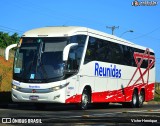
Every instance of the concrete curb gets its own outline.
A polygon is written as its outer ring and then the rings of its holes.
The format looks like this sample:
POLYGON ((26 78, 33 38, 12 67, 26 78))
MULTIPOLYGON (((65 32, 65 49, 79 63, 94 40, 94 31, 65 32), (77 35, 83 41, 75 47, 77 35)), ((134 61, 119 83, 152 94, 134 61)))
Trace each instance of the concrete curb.
POLYGON ((144 102, 145 105, 150 104, 151 105, 155 105, 159 104, 160 106, 160 102, 154 101, 150 101, 148 102, 144 102))

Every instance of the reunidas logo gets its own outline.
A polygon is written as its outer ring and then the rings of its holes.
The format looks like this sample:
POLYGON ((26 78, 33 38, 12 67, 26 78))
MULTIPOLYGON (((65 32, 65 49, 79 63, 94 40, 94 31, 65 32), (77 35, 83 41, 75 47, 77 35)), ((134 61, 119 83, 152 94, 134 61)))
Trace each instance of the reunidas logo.
POLYGON ((97 76, 106 77, 121 78, 121 69, 119 69, 115 66, 117 65, 112 65, 111 63, 110 67, 108 67, 100 66, 99 63, 95 63, 95 68, 94 75, 97 76))

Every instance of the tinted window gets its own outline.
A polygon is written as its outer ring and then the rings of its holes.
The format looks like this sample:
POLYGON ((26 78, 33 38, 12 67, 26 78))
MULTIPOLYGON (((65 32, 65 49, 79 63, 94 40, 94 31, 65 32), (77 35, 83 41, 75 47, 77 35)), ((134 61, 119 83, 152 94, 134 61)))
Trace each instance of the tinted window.
MULTIPOLYGON (((97 61, 108 62, 118 64, 130 66, 137 67, 136 60, 135 62, 134 56, 134 52, 138 52, 143 54, 145 51, 146 50, 142 50, 131 47, 124 45, 112 42, 111 42, 104 40, 92 37, 90 37, 89 40, 88 44, 85 58, 85 62, 83 63, 87 63, 91 61, 97 61)), ((141 68, 147 68, 148 66, 148 60, 146 59, 144 59, 141 65, 141 68)), ((155 54, 151 52, 150 55, 154 55, 155 54)), ((140 59, 139 57, 138 62, 140 62, 141 58, 140 59)), ((154 67, 153 65, 152 69, 154 67)))
POLYGON ((71 39, 70 43, 78 43, 78 45, 71 48, 69 52, 67 64, 66 69, 66 73, 70 75, 69 76, 77 72, 78 72, 78 71, 80 64, 84 48, 84 45, 86 40, 86 36, 84 35, 79 35, 75 36, 72 36, 71 39))
POLYGON ((92 37, 89 38, 89 39, 87 48, 85 58, 85 63, 89 63, 88 62, 96 60, 95 57, 96 52, 95 54, 95 52, 97 48, 96 41, 96 39, 92 37))

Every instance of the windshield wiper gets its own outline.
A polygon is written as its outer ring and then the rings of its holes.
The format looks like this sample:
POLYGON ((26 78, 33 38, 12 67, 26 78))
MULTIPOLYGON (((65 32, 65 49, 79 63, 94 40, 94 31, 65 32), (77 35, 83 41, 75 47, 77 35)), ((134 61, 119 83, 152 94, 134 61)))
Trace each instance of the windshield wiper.
POLYGON ((48 75, 44 67, 43 63, 41 63, 41 67, 43 72, 44 72, 44 77, 47 82, 48 79, 48 75))
MULTIPOLYGON (((24 79, 31 70, 32 67, 35 59, 36 53, 35 51, 34 54, 33 59, 32 59, 28 69, 26 69, 24 71, 23 76, 24 78, 22 79, 24 79), (26 72, 25 73, 25 71, 26 71, 26 72)), ((24 67, 26 68, 26 66, 24 67)))
POLYGON ((37 72, 37 66, 39 66, 41 61, 41 56, 43 52, 42 50, 43 48, 43 42, 41 42, 40 45, 38 53, 37 63, 36 68, 36 74, 37 72))
POLYGON ((39 65, 43 72, 44 72, 44 78, 45 78, 45 80, 48 80, 48 75, 45 69, 43 63, 41 62, 41 57, 43 52, 43 42, 41 41, 41 43, 40 43, 40 48, 39 48, 38 58, 37 57, 36 74, 37 74, 37 70, 39 66, 39 65), (41 64, 41 65, 40 65, 41 64))

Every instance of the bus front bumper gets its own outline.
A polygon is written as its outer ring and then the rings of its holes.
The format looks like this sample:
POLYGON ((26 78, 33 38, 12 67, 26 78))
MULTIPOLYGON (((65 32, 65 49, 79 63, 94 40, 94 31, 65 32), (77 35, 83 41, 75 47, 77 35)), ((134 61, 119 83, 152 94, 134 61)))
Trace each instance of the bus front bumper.
POLYGON ((47 93, 35 93, 37 92, 33 90, 33 92, 31 93, 27 93, 21 92, 12 88, 12 101, 17 102, 33 102, 48 103, 65 103, 65 88, 55 91, 47 93))

